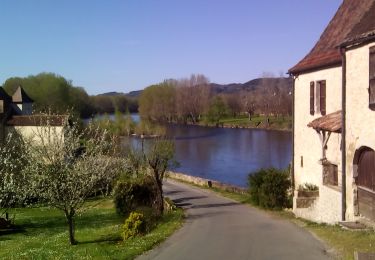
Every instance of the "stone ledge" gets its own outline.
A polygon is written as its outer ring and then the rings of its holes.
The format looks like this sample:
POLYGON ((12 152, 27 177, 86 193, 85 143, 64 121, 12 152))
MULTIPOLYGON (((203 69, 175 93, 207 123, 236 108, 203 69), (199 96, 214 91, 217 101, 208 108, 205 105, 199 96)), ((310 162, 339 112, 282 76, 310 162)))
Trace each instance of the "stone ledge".
POLYGON ((216 181, 202 178, 174 172, 168 172, 167 177, 169 177, 173 179, 180 180, 198 185, 212 188, 216 188, 231 192, 243 194, 245 194, 249 191, 245 188, 239 187, 232 185, 226 184, 216 181))

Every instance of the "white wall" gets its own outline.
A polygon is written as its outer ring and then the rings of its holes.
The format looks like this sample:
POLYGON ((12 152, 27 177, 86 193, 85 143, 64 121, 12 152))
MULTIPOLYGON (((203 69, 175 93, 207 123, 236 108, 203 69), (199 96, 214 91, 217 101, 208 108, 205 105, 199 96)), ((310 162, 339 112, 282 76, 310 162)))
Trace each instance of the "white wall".
POLYGON ((346 172, 347 176, 346 180, 347 190, 347 208, 346 215, 348 219, 355 219, 354 212, 354 199, 355 187, 353 175, 353 162, 355 151, 364 145, 375 150, 375 111, 369 110, 369 95, 368 91, 369 85, 369 49, 371 46, 375 46, 375 42, 367 45, 347 51, 346 54, 346 69, 347 73, 346 78, 346 150, 347 154, 346 161, 346 172))
MULTIPOLYGON (((295 80, 295 113, 294 152, 294 168, 296 189, 300 184, 309 183, 317 185, 322 192, 320 196, 316 201, 314 207, 307 210, 298 210, 294 208, 295 213, 300 216, 316 221, 323 221, 325 219, 330 220, 324 222, 334 222, 335 219, 340 220, 340 207, 335 204, 341 205, 340 199, 340 193, 335 190, 331 192, 325 190, 330 188, 323 186, 322 173, 322 166, 319 160, 322 158, 322 145, 320 135, 313 129, 306 125, 316 118, 321 117, 321 114, 310 115, 310 81, 326 80, 326 114, 332 113, 341 110, 341 98, 342 70, 341 66, 299 75, 295 80), (326 206, 327 200, 331 203, 335 206, 326 206), (301 165, 301 157, 303 157, 303 168, 301 165), (323 198, 326 194, 327 198, 323 198)), ((328 148, 326 152, 327 159, 338 166, 339 172, 337 176, 341 176, 341 152, 340 148, 341 140, 341 134, 332 133, 328 143, 328 148)), ((339 177, 339 185, 341 185, 340 181, 339 177)))

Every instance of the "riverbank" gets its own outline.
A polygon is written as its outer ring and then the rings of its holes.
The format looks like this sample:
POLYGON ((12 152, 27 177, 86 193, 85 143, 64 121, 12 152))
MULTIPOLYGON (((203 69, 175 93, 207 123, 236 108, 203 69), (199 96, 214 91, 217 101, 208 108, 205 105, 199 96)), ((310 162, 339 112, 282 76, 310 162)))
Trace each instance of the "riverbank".
POLYGON ((309 231, 321 240, 328 246, 330 255, 334 255, 338 259, 356 259, 355 257, 362 254, 362 252, 375 252, 375 231, 355 231, 344 229, 338 225, 334 225, 320 224, 296 217, 291 210, 275 211, 262 209, 252 205, 249 195, 245 192, 243 192, 243 187, 239 193, 235 190, 226 188, 226 183, 223 188, 218 185, 214 185, 210 188, 208 184, 209 180, 197 177, 190 176, 183 174, 176 173, 172 174, 169 174, 169 178, 201 188, 209 190, 236 201, 262 210, 276 217, 286 219, 303 228, 309 231))
POLYGON ((221 119, 217 123, 213 124, 214 123, 208 123, 203 120, 197 123, 189 123, 189 125, 197 125, 205 127, 217 127, 222 128, 243 129, 260 129, 267 130, 288 131, 292 131, 292 117, 289 116, 285 117, 280 117, 272 116, 268 117, 264 116, 254 116, 249 120, 248 116, 243 115, 235 117, 229 117, 221 119))

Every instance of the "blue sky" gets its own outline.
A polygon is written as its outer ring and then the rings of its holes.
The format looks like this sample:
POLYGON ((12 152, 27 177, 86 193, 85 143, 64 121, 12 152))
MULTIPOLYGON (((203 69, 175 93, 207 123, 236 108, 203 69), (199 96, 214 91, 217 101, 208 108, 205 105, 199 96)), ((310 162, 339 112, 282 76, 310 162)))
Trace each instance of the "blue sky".
POLYGON ((44 72, 53 72, 59 74, 72 81, 75 86, 83 86, 90 95, 111 91, 127 92, 140 89, 168 78, 179 78, 186 77, 193 73, 204 73, 212 82, 221 83, 244 82, 267 73, 278 75, 285 72, 306 54, 313 46, 341 3, 341 0, 264 0, 260 1, 244 0, 68 0, 61 1, 40 0, 0 0, 0 84, 11 76, 26 76, 44 72))

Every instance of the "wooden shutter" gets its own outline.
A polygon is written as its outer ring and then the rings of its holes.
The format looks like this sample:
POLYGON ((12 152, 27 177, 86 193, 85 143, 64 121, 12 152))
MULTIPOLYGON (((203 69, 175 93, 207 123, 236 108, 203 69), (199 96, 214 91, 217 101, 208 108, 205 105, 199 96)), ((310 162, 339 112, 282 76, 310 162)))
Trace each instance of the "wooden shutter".
POLYGON ((314 98, 314 91, 315 85, 313 81, 311 82, 310 83, 310 114, 313 115, 314 115, 314 111, 315 113, 314 109, 315 105, 314 98))
POLYGON ((320 109, 321 115, 326 115, 326 81, 321 81, 319 82, 320 88, 320 109))
POLYGON ((370 47, 369 64, 369 107, 374 110, 375 110, 375 49, 373 46, 371 49, 370 47))

